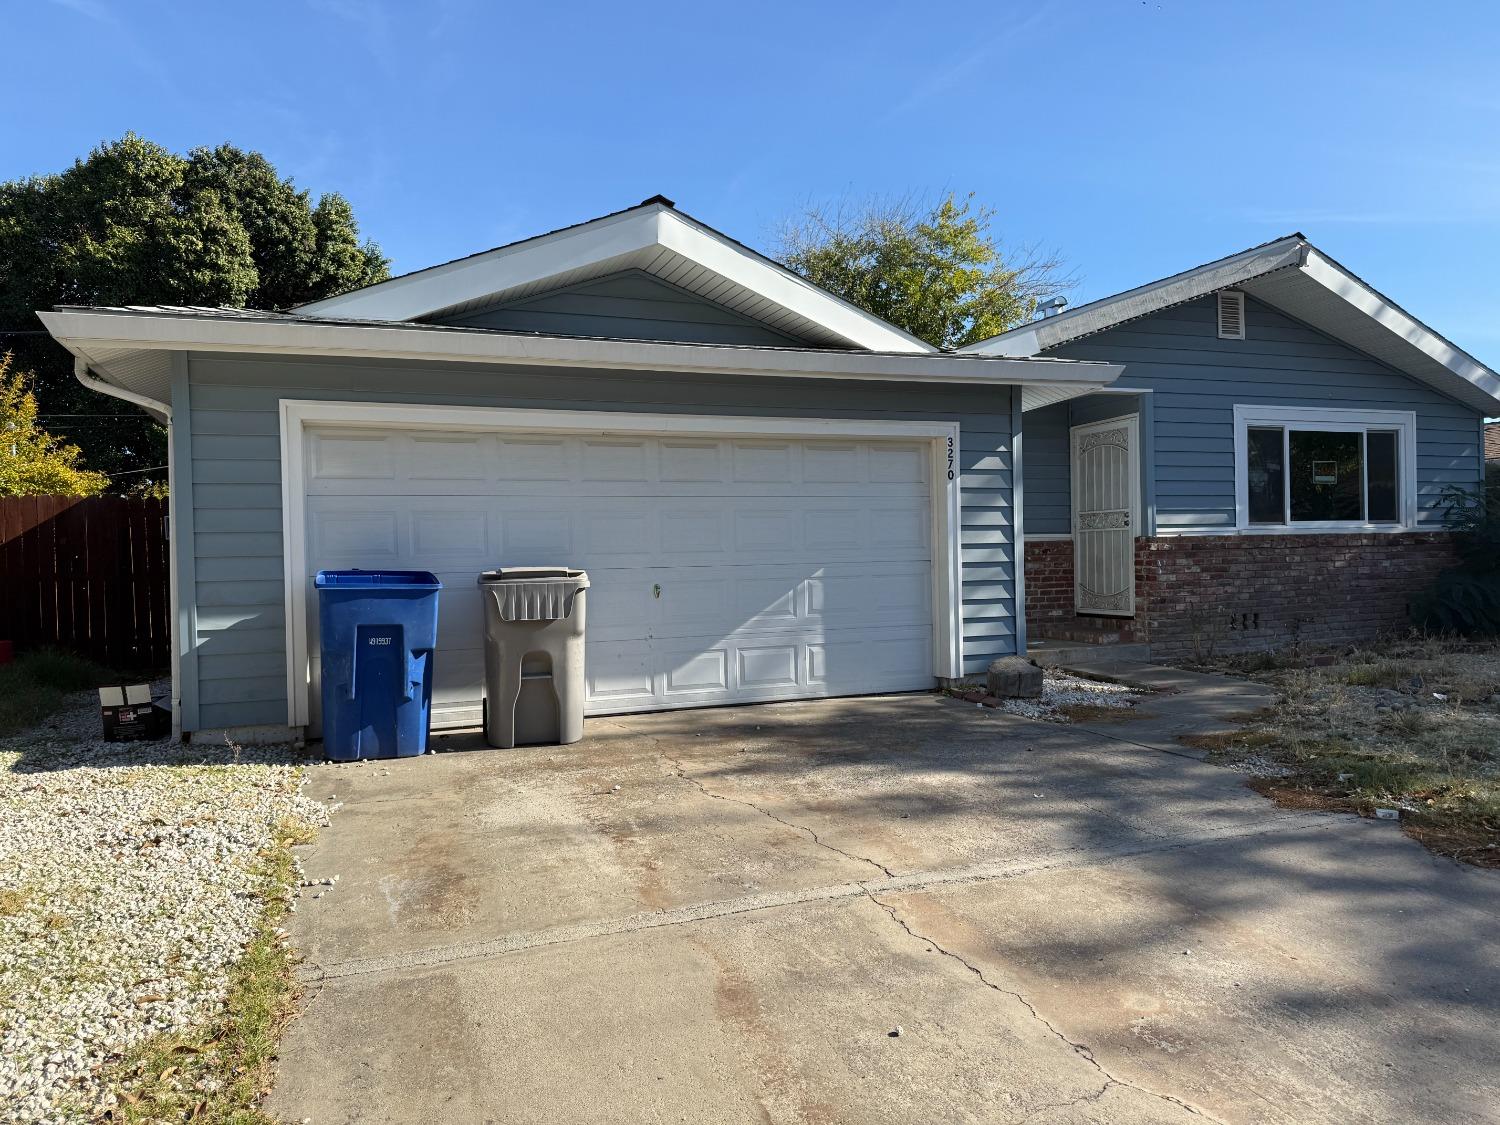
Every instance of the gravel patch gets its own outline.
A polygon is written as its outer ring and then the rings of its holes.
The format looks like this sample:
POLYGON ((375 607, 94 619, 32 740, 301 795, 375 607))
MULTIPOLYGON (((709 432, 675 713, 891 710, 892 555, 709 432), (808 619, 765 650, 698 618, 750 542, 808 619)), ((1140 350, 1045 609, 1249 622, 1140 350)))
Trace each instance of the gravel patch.
POLYGON ((1255 777, 1270 778, 1284 778, 1292 776, 1295 771, 1289 767, 1259 754, 1249 754, 1231 761, 1216 762, 1232 771, 1255 777))
POLYGON ((997 709, 1023 717, 1061 723, 1072 721, 1061 709, 1074 706, 1086 706, 1128 709, 1138 704, 1147 693, 1124 685, 1092 680, 1047 669, 1044 673, 1042 697, 1035 699, 1014 699, 1001 701, 997 709))
POLYGON ((223 1006, 228 972, 255 931, 268 894, 278 893, 257 872, 258 858, 281 823, 326 824, 325 806, 303 795, 303 759, 290 747, 193 747, 169 740, 111 744, 101 740, 97 698, 93 692, 77 695, 67 710, 27 733, 0 741, 0 1120, 61 1122, 93 1119, 115 1101, 97 1074, 101 1065, 152 1036, 201 1024, 223 1006))

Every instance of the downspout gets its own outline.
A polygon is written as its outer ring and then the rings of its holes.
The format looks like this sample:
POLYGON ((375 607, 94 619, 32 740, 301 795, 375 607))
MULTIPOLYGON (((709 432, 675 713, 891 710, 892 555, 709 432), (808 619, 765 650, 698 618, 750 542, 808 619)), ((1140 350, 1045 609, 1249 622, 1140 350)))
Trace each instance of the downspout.
MULTIPOLYGON (((91 374, 86 359, 74 356, 74 376, 85 388, 127 401, 163 419, 167 429, 169 505, 176 502, 175 481, 176 459, 171 456, 173 441, 173 418, 171 405, 99 379, 91 374)), ((168 552, 169 586, 170 660, 172 680, 172 738, 179 739, 182 735, 181 724, 182 718, 181 695, 182 686, 181 633, 179 626, 179 605, 178 552, 175 545, 170 545, 168 552)), ((176 530, 169 515, 169 542, 176 530)))
POLYGON ((78 381, 88 389, 109 395, 132 403, 148 411, 162 415, 165 421, 170 425, 172 413, 171 405, 99 379, 91 374, 87 361, 80 357, 74 357, 74 374, 78 381))

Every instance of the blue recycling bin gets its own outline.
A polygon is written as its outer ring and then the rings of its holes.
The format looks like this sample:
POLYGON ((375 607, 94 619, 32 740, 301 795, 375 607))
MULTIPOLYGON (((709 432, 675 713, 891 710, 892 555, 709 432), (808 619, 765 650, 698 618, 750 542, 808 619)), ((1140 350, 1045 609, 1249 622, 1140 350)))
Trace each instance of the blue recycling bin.
POLYGON ((436 643, 440 581, 426 571, 321 570, 314 579, 319 601, 323 739, 326 756, 339 761, 421 755, 428 746, 434 651, 436 643))

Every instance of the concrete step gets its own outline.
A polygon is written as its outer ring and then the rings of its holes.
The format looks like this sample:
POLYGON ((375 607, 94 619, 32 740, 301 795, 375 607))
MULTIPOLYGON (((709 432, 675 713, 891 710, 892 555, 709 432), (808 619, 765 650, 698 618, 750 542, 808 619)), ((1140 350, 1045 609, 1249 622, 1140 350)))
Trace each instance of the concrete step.
POLYGON ((1107 644, 1092 644, 1047 638, 1028 642, 1026 655, 1042 667, 1053 667, 1073 665, 1100 665, 1126 663, 1148 662, 1150 658, 1150 645, 1144 642, 1119 642, 1107 644))

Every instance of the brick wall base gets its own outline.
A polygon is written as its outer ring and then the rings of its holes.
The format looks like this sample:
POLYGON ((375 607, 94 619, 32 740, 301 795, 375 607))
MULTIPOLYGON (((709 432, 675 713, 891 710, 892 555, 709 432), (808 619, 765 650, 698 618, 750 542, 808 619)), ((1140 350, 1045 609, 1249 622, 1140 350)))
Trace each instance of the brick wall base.
MULTIPOLYGON (((1133 632, 1151 643, 1153 658, 1170 660, 1284 646, 1293 643, 1323 644, 1366 640, 1408 626, 1410 599, 1454 561, 1450 539, 1445 533, 1140 537, 1136 542, 1137 613, 1133 632)), ((1025 544, 1027 634, 1046 637, 1049 622, 1055 627, 1073 622, 1072 545, 1067 541, 1038 541, 1025 544)))

